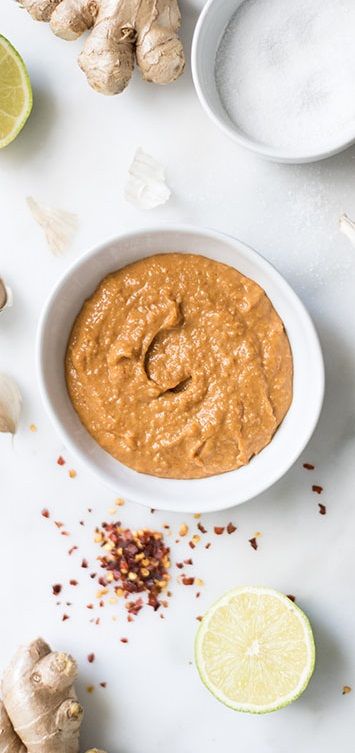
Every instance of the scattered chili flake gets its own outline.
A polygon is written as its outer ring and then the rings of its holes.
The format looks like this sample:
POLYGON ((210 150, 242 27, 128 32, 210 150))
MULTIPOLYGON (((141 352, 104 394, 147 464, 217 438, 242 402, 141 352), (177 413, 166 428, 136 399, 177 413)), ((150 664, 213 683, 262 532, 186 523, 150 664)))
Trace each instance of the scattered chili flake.
POLYGON ((60 467, 61 466, 65 465, 66 461, 65 460, 62 456, 59 456, 57 459, 57 463, 60 467))
POLYGON ((312 485, 312 491, 318 494, 321 494, 323 491, 323 487, 319 485, 312 485))
POLYGON ((202 534, 206 534, 207 533, 207 529, 203 526, 201 522, 200 521, 197 525, 198 528, 202 534))
POLYGON ((105 688, 107 687, 107 682, 101 682, 99 683, 100 687, 105 688))
POLYGON ((200 592, 196 592, 195 596, 197 597, 195 598, 199 598, 201 594, 200 592))
POLYGON ((253 538, 249 539, 249 542, 253 549, 256 550, 258 549, 258 545, 256 537, 251 537, 253 538))
POLYGON ((192 541, 195 545, 195 546, 200 542, 201 538, 199 535, 195 534, 194 536, 193 534, 192 541))
POLYGON ((71 555, 74 551, 78 550, 78 546, 75 545, 73 546, 68 550, 68 554, 71 555))
POLYGON ((343 685, 342 694, 344 695, 348 694, 352 692, 352 690, 351 686, 349 686, 345 685, 344 687, 343 685))
POLYGON ((218 535, 222 535, 224 533, 225 527, 223 527, 215 526, 214 529, 215 534, 218 535))
POLYGON ((76 478, 77 474, 77 473, 74 469, 70 469, 72 470, 69 470, 68 474, 71 479, 72 479, 76 478))
POLYGON ((54 521, 55 526, 60 529, 61 528, 64 526, 64 523, 60 521, 54 521))
POLYGON ((84 568, 88 568, 88 561, 84 558, 81 563, 81 567, 84 568))
POLYGON ((166 523, 164 523, 162 527, 167 530, 170 529, 170 525, 166 523))
POLYGON ((193 561, 190 557, 189 559, 184 560, 184 564, 187 565, 191 565, 191 566, 193 565, 193 561))
POLYGON ((318 503, 319 509, 319 514, 324 515, 326 515, 327 511, 327 509, 325 505, 320 503, 318 503))
POLYGON ((94 686, 90 685, 86 687, 86 691, 90 694, 94 692, 94 686))
POLYGON ((182 581, 183 585, 187 586, 191 586, 193 585, 195 581, 194 577, 182 577, 182 581))
POLYGON ((209 549, 211 546, 211 542, 209 542, 205 545, 205 549, 209 549))
POLYGON ((197 548, 196 547, 196 546, 193 541, 189 541, 188 543, 190 548, 193 549, 197 548))
POLYGON ((48 509, 47 508, 43 508, 41 512, 41 514, 44 518, 48 518, 50 517, 50 513, 48 509))
POLYGON ((196 621, 197 620, 201 622, 203 620, 203 616, 200 615, 196 617, 196 621))
POLYGON ((154 514, 155 513, 155 509, 153 508, 151 508, 150 511, 151 514, 154 514))
MULTIPOLYGON (((131 595, 145 592, 148 596, 147 603, 156 611, 161 605, 160 594, 167 589, 170 578, 168 571, 170 564, 170 550, 164 541, 162 533, 148 529, 140 529, 136 531, 122 528, 120 522, 104 523, 101 529, 95 529, 95 541, 100 544, 102 553, 98 558, 102 568, 106 570, 105 584, 113 582, 116 596, 123 596, 127 599, 131 595)), ((134 614, 138 614, 144 603, 141 599, 131 603, 135 606, 130 610, 134 614)))
POLYGON ((59 595, 62 590, 62 585, 60 584, 54 584, 52 587, 52 591, 53 595, 59 595))
POLYGON ((94 572, 92 573, 91 573, 89 577, 92 579, 94 579, 96 577, 96 573, 94 572))
POLYGON ((196 513, 192 516, 196 519, 199 519, 201 517, 201 513, 196 513))
POLYGON ((121 498, 117 498, 115 501, 115 505, 119 507, 124 506, 125 502, 125 500, 121 498))
POLYGON ((159 613, 161 614, 159 615, 161 619, 165 619, 165 615, 163 613, 159 613))
POLYGON ((95 655, 94 653, 90 653, 87 657, 87 659, 89 663, 93 663, 95 659, 95 655))
POLYGON ((237 529, 237 527, 231 522, 229 522, 226 529, 228 534, 230 534, 234 533, 237 529))
POLYGON ((292 602, 296 602, 296 598, 295 596, 291 594, 287 594, 287 598, 291 600, 292 602))
POLYGON ((121 638, 120 640, 123 644, 127 644, 128 643, 128 639, 126 638, 121 638))
POLYGON ((70 579, 69 582, 70 585, 72 586, 76 586, 78 585, 78 581, 74 579, 70 579))
POLYGON ((182 537, 186 536, 189 530, 187 524, 184 523, 180 525, 179 530, 179 535, 182 537))
POLYGON ((303 468, 307 470, 309 470, 311 471, 315 469, 315 466, 313 464, 307 463, 303 463, 303 468))
POLYGON ((31 424, 30 424, 29 428, 31 432, 37 432, 37 426, 33 423, 31 424))
POLYGON ((183 562, 178 562, 177 561, 176 566, 178 569, 183 569, 184 565, 183 562))
POLYGON ((91 513, 92 513, 93 509, 91 508, 87 508, 88 512, 91 513))
POLYGON ((66 621, 66 620, 70 619, 69 615, 65 614, 63 614, 62 619, 62 621, 66 621))
POLYGON ((88 609, 93 609, 94 607, 95 606, 91 603, 90 603, 86 605, 88 609))
POLYGON ((68 531, 64 530, 65 531, 61 531, 61 535, 64 536, 70 536, 70 533, 68 531))
POLYGON ((202 586, 204 585, 204 581, 203 580, 199 578, 195 578, 195 585, 198 586, 202 586))
POLYGON ((85 525, 85 522, 82 520, 80 520, 79 523, 82 527, 83 526, 85 525))

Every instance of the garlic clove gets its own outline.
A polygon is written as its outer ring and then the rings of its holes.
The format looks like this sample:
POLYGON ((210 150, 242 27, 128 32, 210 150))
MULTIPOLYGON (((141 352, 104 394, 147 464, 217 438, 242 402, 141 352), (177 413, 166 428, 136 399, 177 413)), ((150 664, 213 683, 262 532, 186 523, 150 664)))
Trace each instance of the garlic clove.
POLYGON ((167 202, 172 193, 166 183, 165 176, 165 171, 162 165, 139 147, 135 154, 133 161, 130 166, 124 195, 126 200, 139 209, 145 210, 154 208, 167 202))
POLYGON ((353 221, 344 213, 340 218, 339 223, 340 231, 345 234, 355 247, 355 222, 353 221))
POLYGON ((0 277, 0 312, 4 310, 4 309, 13 305, 13 296, 12 291, 4 282, 0 277))
POLYGON ((38 203, 31 197, 27 197, 27 203, 33 217, 38 224, 43 228, 48 245, 50 249, 55 255, 59 255, 67 249, 73 237, 78 225, 78 219, 75 214, 38 203))
POLYGON ((16 433, 20 417, 22 402, 21 394, 14 380, 10 377, 4 374, 0 374, 0 433, 9 433, 14 434, 16 433))

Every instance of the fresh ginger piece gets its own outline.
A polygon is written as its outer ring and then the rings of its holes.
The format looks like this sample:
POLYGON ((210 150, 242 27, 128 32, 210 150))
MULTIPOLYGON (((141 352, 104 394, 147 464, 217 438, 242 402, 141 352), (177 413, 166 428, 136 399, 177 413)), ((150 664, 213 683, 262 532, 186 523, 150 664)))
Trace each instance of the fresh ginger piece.
MULTIPOLYGON (((83 710, 77 700, 73 684, 77 674, 77 665, 73 658, 68 654, 51 651, 50 647, 41 639, 37 639, 27 646, 20 647, 4 673, 2 684, 3 701, 8 715, 15 731, 29 753, 77 753, 79 748, 79 732, 83 714, 83 710)), ((21 748, 14 748, 12 753, 23 752, 21 748)))
POLYGON ((26 753, 26 749, 22 742, 15 732, 5 709, 4 705, 0 700, 0 753, 26 753))
POLYGON ((103 94, 112 95, 122 92, 130 80, 136 59, 145 80, 160 84, 167 84, 178 78, 184 69, 185 62, 183 48, 178 36, 181 19, 177 0, 21 0, 22 4, 36 20, 50 21, 51 28, 56 35, 67 40, 77 39, 84 31, 91 30, 79 58, 79 64, 92 87, 103 94))

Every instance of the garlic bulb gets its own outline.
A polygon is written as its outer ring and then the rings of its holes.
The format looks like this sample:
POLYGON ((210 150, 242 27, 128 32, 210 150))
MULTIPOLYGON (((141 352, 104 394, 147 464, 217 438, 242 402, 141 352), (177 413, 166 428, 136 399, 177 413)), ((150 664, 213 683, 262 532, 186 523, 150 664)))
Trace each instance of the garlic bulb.
POLYGON ((22 399, 19 389, 13 379, 3 374, 0 374, 0 432, 15 434, 18 426, 21 411, 22 399))
POLYGON ((142 210, 151 209, 167 202, 170 197, 171 192, 166 183, 165 178, 165 171, 162 165, 139 147, 136 152, 132 163, 129 169, 129 174, 125 189, 125 199, 137 208, 142 210))
POLYGON ((5 308, 13 306, 13 297, 12 290, 6 285, 4 281, 0 278, 0 314, 5 308))
POLYGON ((355 245, 355 222, 353 221, 344 213, 340 218, 339 222, 340 230, 344 235, 346 235, 353 245, 355 245))
POLYGON ((67 249, 72 239, 77 228, 78 221, 76 215, 66 211, 50 207, 37 202, 31 197, 27 197, 27 203, 34 219, 43 228, 48 245, 52 252, 57 256, 67 249))

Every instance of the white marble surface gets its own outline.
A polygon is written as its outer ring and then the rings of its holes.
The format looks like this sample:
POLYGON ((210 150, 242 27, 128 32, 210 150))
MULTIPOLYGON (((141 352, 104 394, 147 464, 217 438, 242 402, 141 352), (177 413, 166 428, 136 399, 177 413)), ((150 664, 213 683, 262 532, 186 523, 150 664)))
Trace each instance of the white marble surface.
MULTIPOLYGON (((225 139, 208 120, 196 100, 189 71, 176 85, 163 89, 142 84, 137 75, 124 96, 106 99, 90 91, 74 62, 81 45, 56 40, 44 25, 36 24, 11 0, 1 0, 0 30, 14 42, 28 63, 34 87, 35 105, 31 119, 19 139, 0 154, 0 271, 14 290, 14 306, 0 318, 0 370, 14 374, 25 400, 21 428, 13 444, 7 436, 0 436, 0 576, 1 622, 0 665, 4 665, 18 643, 42 633, 55 646, 73 651, 80 661, 80 691, 87 710, 81 747, 95 744, 114 753, 215 753, 221 750, 260 753, 330 753, 337 749, 352 750, 355 693, 342 697, 342 686, 355 684, 355 620, 353 590, 354 548, 355 352, 354 327, 355 249, 338 233, 337 220, 343 210, 355 216, 355 150, 314 166, 280 166, 259 160, 225 139), (327 382, 325 406, 317 431, 299 463, 269 492, 229 513, 205 516, 206 529, 233 519, 239 529, 232 537, 209 535, 213 545, 208 552, 200 546, 193 552, 194 574, 206 581, 199 601, 194 590, 173 583, 174 596, 164 621, 147 609, 129 626, 118 607, 95 608, 102 620, 99 626, 89 623, 92 613, 84 606, 95 599, 95 588, 79 561, 86 555, 93 569, 96 552, 92 539, 94 525, 107 518, 114 496, 67 455, 45 415, 38 394, 34 364, 34 344, 37 319, 45 298, 62 271, 87 247, 114 233, 161 221, 185 221, 209 225, 240 237, 275 263, 307 305, 318 327, 325 355, 327 382), (314 678, 301 700, 287 709, 265 717, 238 716, 221 705, 202 687, 192 662, 196 617, 227 588, 244 583, 263 583, 295 595, 313 621, 319 657, 314 678), (144 215, 126 203, 122 195, 127 168, 139 144, 165 164, 174 196, 166 206, 144 215), (60 260, 51 256, 24 203, 27 194, 79 213, 81 225, 72 249, 60 260), (56 606, 50 585, 67 582, 70 577, 81 581, 77 589, 66 585, 63 597, 73 606, 56 606), (311 491, 312 482, 325 486, 321 500, 327 507, 327 516, 318 515, 318 497, 311 491), (63 520, 71 537, 62 537, 52 520, 63 520), (257 531, 263 532, 256 552, 247 541, 257 531), (313 474, 302 469, 303 460, 317 464, 313 474), (66 550, 75 543, 81 548, 69 558, 66 550), (63 468, 55 464, 60 453, 68 460, 63 468), (50 521, 40 516, 43 506, 51 511, 50 521), (94 650, 96 661, 89 665, 85 656, 94 650), (78 471, 77 479, 67 477, 71 467, 78 471), (85 686, 95 684, 94 694, 87 695, 85 686), (130 638, 127 646, 119 642, 121 636, 130 638), (36 433, 28 429, 32 422, 39 427, 36 433), (61 621, 64 610, 71 619, 61 621), (96 686, 107 680, 106 690, 96 686)), ((155 514, 126 503, 121 516, 126 525, 169 523, 175 533, 183 516, 155 514)), ((184 34, 187 51, 201 0, 183 0, 184 34)), ((173 560, 192 554, 185 543, 174 544, 171 538, 173 560)))

